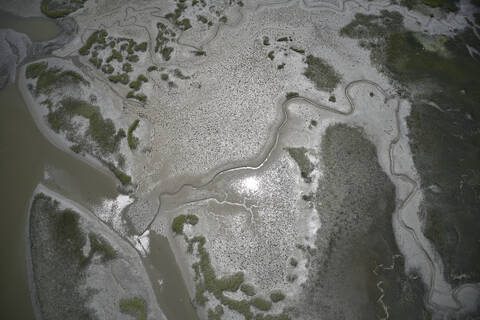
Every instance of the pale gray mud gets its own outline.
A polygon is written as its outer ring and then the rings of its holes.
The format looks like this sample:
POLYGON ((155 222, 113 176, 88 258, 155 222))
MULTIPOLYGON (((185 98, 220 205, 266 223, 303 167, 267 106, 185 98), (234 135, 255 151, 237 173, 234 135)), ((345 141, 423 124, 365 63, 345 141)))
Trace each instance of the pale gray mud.
POLYGON ((304 249, 310 257, 309 276, 302 301, 310 308, 300 308, 295 318, 302 319, 304 311, 313 314, 322 314, 324 319, 373 319, 386 317, 388 312, 390 319, 425 319, 428 315, 423 305, 424 288, 420 279, 405 274, 403 261, 396 244, 392 226, 392 218, 395 208, 395 187, 378 163, 376 148, 364 134, 362 129, 350 127, 342 123, 328 127, 322 142, 321 152, 324 163, 322 170, 325 174, 320 180, 315 205, 320 216, 321 226, 317 233, 316 249, 308 248, 304 249), (384 306, 388 306, 388 311, 384 310, 384 306))

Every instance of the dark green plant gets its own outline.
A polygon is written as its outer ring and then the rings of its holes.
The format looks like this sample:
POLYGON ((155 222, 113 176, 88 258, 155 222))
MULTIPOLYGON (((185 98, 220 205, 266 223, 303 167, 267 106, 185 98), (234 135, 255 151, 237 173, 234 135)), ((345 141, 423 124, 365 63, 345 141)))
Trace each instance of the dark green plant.
POLYGON ((92 33, 89 37, 84 45, 79 49, 79 53, 82 55, 88 55, 90 52, 91 47, 96 43, 105 44, 106 42, 106 37, 108 34, 105 30, 101 29, 102 30, 97 30, 92 33))
POLYGON ((197 224, 199 219, 196 215, 191 214, 187 214, 187 215, 182 214, 176 217, 175 217, 172 223, 172 230, 177 234, 183 234, 183 227, 185 223, 192 225, 196 225, 197 224))
POLYGON ((143 298, 139 297, 132 297, 134 298, 125 299, 121 299, 119 304, 120 312, 128 314, 136 318, 136 320, 147 320, 147 309, 146 304, 143 298))
POLYGON ((249 284, 242 284, 240 287, 240 289, 245 295, 250 296, 254 296, 256 294, 255 287, 253 285, 249 284))
POLYGON ((131 150, 135 150, 137 148, 139 141, 139 139, 133 135, 133 133, 137 127, 139 123, 139 119, 137 119, 129 126, 128 130, 127 137, 128 144, 131 150))
POLYGON ((285 295, 279 290, 275 290, 270 293, 270 298, 272 302, 276 303, 285 299, 285 295))
POLYGON ((25 75, 27 79, 34 79, 36 78, 46 70, 48 66, 48 63, 46 62, 39 62, 35 63, 32 63, 27 66, 26 69, 25 75))
POLYGON ((317 89, 331 92, 338 84, 341 78, 339 74, 326 62, 322 59, 309 54, 306 59, 307 67, 304 73, 304 75, 314 83, 317 89))

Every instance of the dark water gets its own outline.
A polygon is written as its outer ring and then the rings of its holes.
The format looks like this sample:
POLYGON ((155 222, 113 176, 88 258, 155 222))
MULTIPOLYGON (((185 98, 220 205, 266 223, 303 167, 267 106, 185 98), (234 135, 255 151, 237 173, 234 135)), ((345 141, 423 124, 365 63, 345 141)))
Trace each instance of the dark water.
POLYGON ((178 267, 173 253, 166 238, 151 232, 150 239, 150 252, 147 259, 143 260, 149 275, 155 293, 158 298, 160 306, 165 315, 168 319, 184 319, 193 320, 198 319, 192 303, 191 302, 179 268, 178 267))
POLYGON ((53 20, 47 18, 37 17, 28 17, 30 18, 19 17, 6 12, 0 10, 0 28, 9 28, 21 33, 25 33, 29 36, 31 40, 36 41, 48 40, 53 38, 60 33, 60 29, 57 26, 53 20))

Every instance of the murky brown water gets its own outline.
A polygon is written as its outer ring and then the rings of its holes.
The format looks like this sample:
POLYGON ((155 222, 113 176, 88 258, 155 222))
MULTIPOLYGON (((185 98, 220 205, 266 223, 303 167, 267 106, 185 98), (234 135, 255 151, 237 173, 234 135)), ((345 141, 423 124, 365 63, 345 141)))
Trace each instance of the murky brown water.
POLYGON ((166 238, 162 236, 152 233, 150 236, 150 252, 147 259, 143 260, 149 275, 154 291, 158 298, 161 308, 168 319, 184 319, 193 320, 198 319, 192 302, 191 302, 180 271, 178 267, 173 253, 166 238))

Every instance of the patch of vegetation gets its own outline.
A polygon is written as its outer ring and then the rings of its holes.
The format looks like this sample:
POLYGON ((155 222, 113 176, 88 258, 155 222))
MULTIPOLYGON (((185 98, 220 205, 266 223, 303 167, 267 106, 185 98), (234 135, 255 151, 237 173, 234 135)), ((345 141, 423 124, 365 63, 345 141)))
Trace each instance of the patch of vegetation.
POLYGON ((305 76, 314 83, 317 89, 331 92, 337 86, 340 81, 341 77, 334 69, 334 68, 322 59, 309 54, 306 59, 307 67, 304 73, 305 76))
POLYGON ((69 130, 70 122, 73 116, 81 116, 89 120, 89 126, 86 134, 90 135, 92 139, 99 147, 104 154, 110 154, 117 151, 121 136, 116 135, 115 127, 111 119, 104 119, 101 114, 98 107, 92 105, 84 101, 72 98, 65 98, 60 103, 61 106, 54 111, 48 114, 47 119, 52 129, 56 132, 63 130, 69 130))
POLYGON ((332 94, 329 98, 329 102, 335 103, 336 101, 336 97, 333 95, 332 94))
POLYGON ((48 66, 48 63, 46 62, 36 62, 38 63, 33 63, 29 64, 26 68, 25 75, 27 79, 34 79, 38 77, 44 72, 45 72, 48 66))
MULTIPOLYGON (((77 85, 81 83, 87 85, 88 83, 81 75, 72 70, 68 70, 62 71, 62 69, 57 67, 50 67, 52 68, 45 69, 36 74, 37 76, 35 91, 36 94, 41 94, 39 93, 48 94, 53 90, 67 85, 75 84, 77 85)), ((40 70, 38 68, 36 71, 40 70)))
POLYGON ((245 284, 245 283, 240 286, 240 289, 245 295, 250 296, 254 296, 256 293, 255 288, 254 286, 250 284, 245 284))
POLYGON ((268 46, 270 45, 270 41, 268 36, 264 36, 263 39, 263 45, 268 46))
POLYGON ((267 57, 271 60, 273 61, 275 57, 274 52, 275 51, 270 51, 269 53, 268 51, 267 57))
POLYGON ((114 60, 115 60, 120 63, 124 62, 123 61, 123 56, 121 52, 115 49, 112 49, 111 54, 108 58, 107 56, 106 62, 109 63, 114 60))
POLYGON ((100 68, 102 65, 103 60, 101 58, 95 57, 91 57, 89 60, 89 62, 93 64, 97 69, 101 69, 100 68))
POLYGON ((275 290, 270 293, 270 298, 272 302, 276 303, 285 299, 285 295, 279 290, 275 290))
POLYGON ((206 56, 206 51, 202 50, 196 50, 198 51, 193 51, 194 55, 197 56, 206 56))
POLYGON ((120 312, 128 314, 134 317, 138 320, 146 320, 147 318, 147 310, 145 301, 140 297, 132 297, 134 298, 125 299, 121 299, 119 304, 120 312))
POLYGON ((190 79, 190 76, 186 76, 182 73, 180 69, 176 68, 175 70, 174 68, 174 76, 182 80, 185 80, 190 79))
POLYGON ((272 306, 272 302, 269 301, 259 297, 255 297, 250 300, 250 304, 256 308, 263 311, 268 311, 270 310, 272 306))
POLYGON ((171 59, 171 55, 174 50, 172 47, 165 47, 161 49, 160 52, 162 56, 165 61, 169 61, 171 59))
POLYGON ((360 39, 383 38, 389 35, 403 31, 403 17, 400 13, 393 11, 382 10, 379 15, 368 15, 360 13, 355 14, 354 20, 340 30, 340 34, 351 38, 360 39))
POLYGON ((172 223, 172 230, 177 234, 183 234, 183 230, 184 224, 197 225, 198 221, 199 220, 197 216, 192 214, 188 214, 186 215, 182 214, 176 217, 175 217, 172 223))
MULTIPOLYGON (((295 258, 291 257, 289 260, 290 265, 293 267, 297 267, 298 263, 298 262, 295 258)), ((305 200, 308 201, 308 200, 309 199, 305 200)))
POLYGON ((294 46, 291 46, 290 49, 291 50, 300 54, 304 54, 305 52, 305 50, 294 46))
POLYGON ((130 184, 131 182, 131 177, 125 173, 121 170, 116 167, 113 163, 110 162, 106 163, 106 164, 109 169, 121 183, 121 184, 125 186, 130 184))
POLYGON ((198 15, 197 17, 198 21, 200 21, 202 23, 207 24, 209 20, 204 16, 202 15, 198 15))
POLYGON ((142 42, 142 43, 135 45, 134 48, 135 51, 146 52, 147 48, 147 42, 142 42))
POLYGON ((208 309, 208 313, 207 314, 208 320, 221 320, 221 317, 224 313, 223 307, 220 305, 218 305, 214 308, 216 309, 208 309))
POLYGON ((90 250, 88 255, 84 261, 83 264, 89 264, 91 260, 95 254, 100 254, 102 258, 101 259, 103 263, 112 260, 117 257, 117 253, 106 239, 96 233, 90 232, 89 234, 90 246, 90 250))
POLYGON ((224 24, 227 23, 228 19, 226 16, 222 16, 219 20, 219 22, 224 24))
POLYGON ((299 97, 299 96, 298 92, 287 92, 286 95, 287 100, 290 99, 297 97, 299 97))
POLYGON ((123 71, 128 73, 132 71, 133 71, 132 65, 128 62, 127 62, 122 65, 122 69, 123 71))
POLYGON ((133 133, 137 127, 139 123, 139 119, 137 119, 129 126, 128 131, 127 138, 128 144, 131 150, 135 150, 137 148, 139 141, 139 139, 133 135, 133 133))
POLYGON ((114 70, 113 66, 112 66, 109 64, 104 64, 102 67, 102 71, 107 74, 112 74, 114 70))
POLYGON ((138 55, 137 55, 131 54, 133 55, 129 55, 125 58, 129 61, 132 62, 138 62, 139 60, 139 59, 138 55))
POLYGON ((164 24, 160 22, 157 25, 158 34, 157 32, 155 51, 155 52, 159 52, 161 53, 164 60, 167 61, 169 60, 174 49, 173 48, 168 46, 168 42, 173 42, 176 36, 176 34, 173 30, 169 28, 164 24))
POLYGON ((277 69, 280 70, 284 69, 284 68, 286 64, 285 63, 281 63, 283 64, 277 65, 277 69))
POLYGON ((189 19, 187 18, 180 19, 181 16, 184 10, 186 9, 187 5, 183 2, 179 1, 181 2, 177 2, 177 8, 175 9, 173 13, 169 13, 164 17, 167 19, 173 24, 177 26, 181 30, 185 31, 191 28, 191 24, 189 19))
POLYGON ((312 178, 310 176, 314 169, 314 166, 309 159, 307 155, 308 150, 304 147, 301 147, 297 148, 287 148, 288 151, 290 155, 295 161, 299 167, 303 179, 306 183, 310 183, 312 182, 312 178))
POLYGON ((120 82, 120 83, 125 85, 129 83, 129 75, 126 73, 119 74, 119 73, 115 75, 110 75, 108 78, 110 82, 116 83, 120 82))
POLYGON ((276 40, 278 42, 285 42, 289 41, 289 39, 286 35, 285 37, 281 37, 276 40))
POLYGON ((158 70, 158 67, 153 65, 149 67, 148 67, 147 71, 150 72, 158 70))
POLYGON ((145 102, 147 98, 147 96, 145 94, 141 93, 135 94, 135 91, 132 90, 127 93, 126 97, 129 98, 135 99, 141 102, 145 102))
POLYGON ((90 297, 78 288, 84 284, 85 270, 83 248, 86 243, 86 236, 82 229, 80 215, 72 209, 60 209, 59 202, 42 193, 37 193, 32 202, 29 227, 30 239, 29 244, 31 251, 34 284, 37 290, 40 310, 45 319, 59 320, 76 318, 95 319, 95 312, 88 307, 90 297), (55 281, 52 281, 52 275, 55 275, 55 281))
POLYGON ((83 7, 84 3, 88 0, 42 0, 40 7, 42 13, 51 18, 61 18, 66 16, 74 12, 83 7))
POLYGON ((92 33, 89 37, 84 45, 79 49, 79 53, 82 55, 88 55, 92 46, 97 43, 104 45, 106 44, 106 38, 108 34, 105 30, 101 29, 102 30, 97 30, 92 33))

